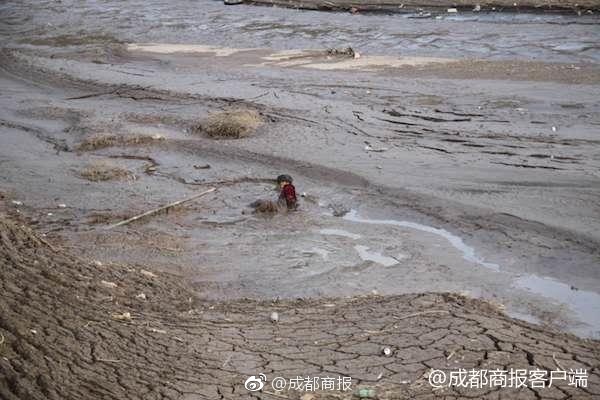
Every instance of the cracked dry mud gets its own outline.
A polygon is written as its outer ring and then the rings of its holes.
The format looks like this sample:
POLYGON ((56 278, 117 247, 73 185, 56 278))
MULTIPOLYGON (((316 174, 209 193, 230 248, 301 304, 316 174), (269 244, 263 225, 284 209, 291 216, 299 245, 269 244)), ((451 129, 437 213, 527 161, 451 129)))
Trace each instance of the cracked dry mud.
POLYGON ((378 398, 415 399, 443 398, 520 399, 594 399, 600 397, 600 353, 598 342, 546 330, 505 316, 488 303, 448 294, 430 294, 275 302, 242 300, 217 303, 198 301, 180 277, 146 271, 137 266, 102 265, 77 258, 52 245, 21 223, 4 216, 0 218, 0 278, 2 294, 0 304, 0 399, 176 399, 301 398, 302 392, 274 392, 267 384, 262 392, 251 393, 244 389, 244 380, 251 375, 284 376, 352 377, 352 392, 316 392, 314 398, 350 398, 358 387, 375 388, 378 398), (545 389, 433 389, 425 379, 431 368, 444 370, 469 369, 588 369, 588 388, 576 388, 565 383, 545 389), (279 315, 279 323, 272 323, 268 317, 275 310, 279 315), (383 346, 393 350, 389 358, 382 354, 383 346), (124 313, 129 313, 131 319, 119 320, 124 313), (144 292, 145 299, 135 297, 144 292))

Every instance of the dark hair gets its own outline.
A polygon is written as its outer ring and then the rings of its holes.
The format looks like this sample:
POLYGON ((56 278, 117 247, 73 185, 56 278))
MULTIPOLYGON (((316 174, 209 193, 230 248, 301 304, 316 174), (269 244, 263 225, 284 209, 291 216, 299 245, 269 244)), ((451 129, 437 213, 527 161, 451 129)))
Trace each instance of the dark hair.
POLYGON ((292 183, 293 181, 292 177, 291 176, 286 174, 282 174, 277 177, 277 183, 286 182, 292 183))

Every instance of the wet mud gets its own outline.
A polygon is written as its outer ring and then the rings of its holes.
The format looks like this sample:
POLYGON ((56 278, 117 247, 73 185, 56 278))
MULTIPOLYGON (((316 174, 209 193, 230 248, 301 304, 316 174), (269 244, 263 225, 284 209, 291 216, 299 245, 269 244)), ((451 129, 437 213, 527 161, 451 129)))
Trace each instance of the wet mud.
MULTIPOLYGON (((248 375, 288 373, 352 376, 360 387, 375 387, 379 398, 595 398, 598 394, 598 289, 600 285, 600 157, 598 86, 600 81, 594 16, 501 15, 468 22, 447 16, 418 23, 405 16, 305 13, 245 6, 227 7, 215 1, 192 9, 150 0, 141 16, 136 1, 123 4, 69 3, 3 4, 0 110, 1 275, 4 294, 0 303, 1 398, 252 398, 242 385, 248 375), (590 387, 511 391, 432 390, 425 377, 430 368, 481 368, 490 366, 552 369, 587 368, 590 387), (256 214, 249 205, 258 199, 277 200, 276 175, 292 174, 301 204, 297 212, 256 214), (229 116, 243 110, 250 116, 251 130, 236 128, 226 137, 208 134, 206 127, 212 116, 229 116), (200 198, 119 227, 114 224, 210 189, 216 190, 200 198), (360 57, 329 51, 346 48, 349 41, 360 57), (483 27, 489 32, 489 46, 480 47, 483 27), (70 5, 72 21, 64 20, 63 10, 70 5), (307 23, 323 19, 322 31, 307 23), (382 347, 391 347, 394 356, 381 355, 382 347), (279 324, 268 317, 278 311, 279 324)), ((262 393, 259 398, 299 398, 303 393, 262 393)), ((352 393, 336 393, 333 398, 350 398, 352 393)))

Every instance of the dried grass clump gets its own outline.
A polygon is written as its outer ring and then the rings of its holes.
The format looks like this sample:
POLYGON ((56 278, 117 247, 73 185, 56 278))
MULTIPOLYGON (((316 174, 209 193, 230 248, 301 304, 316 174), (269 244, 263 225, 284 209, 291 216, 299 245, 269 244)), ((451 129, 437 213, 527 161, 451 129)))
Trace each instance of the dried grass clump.
POLYGON ((212 114, 204 121, 200 125, 196 130, 213 138, 220 138, 237 139, 249 136, 257 130, 264 122, 259 113, 253 110, 233 110, 212 114))
POLYGON ((140 145, 147 144, 154 141, 160 140, 164 140, 164 137, 160 135, 142 135, 124 136, 109 134, 105 135, 97 135, 86 139, 77 146, 78 151, 91 151, 99 149, 122 145, 140 145))
POLYGON ((99 162, 91 164, 87 167, 80 173, 81 177, 93 182, 105 181, 114 180, 125 179, 133 176, 129 171, 123 168, 104 162, 99 162))

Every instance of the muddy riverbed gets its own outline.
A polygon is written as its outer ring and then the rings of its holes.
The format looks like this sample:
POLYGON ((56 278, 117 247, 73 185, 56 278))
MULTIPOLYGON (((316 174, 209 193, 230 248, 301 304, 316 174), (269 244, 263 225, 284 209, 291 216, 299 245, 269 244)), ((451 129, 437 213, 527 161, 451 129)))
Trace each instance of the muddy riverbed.
POLYGON ((23 219, 60 248, 89 260, 138 266, 184 277, 199 298, 212 301, 321 298, 448 292, 482 298, 518 318, 585 337, 600 337, 600 63, 598 17, 594 15, 494 14, 445 15, 424 19, 401 15, 326 14, 249 6, 226 7, 214 1, 41 2, 5 2, 1 5, 3 46, 0 69, 0 188, 10 216, 23 219), (208 115, 239 109, 257 111, 264 123, 246 138, 216 141, 197 128, 208 115), (292 174, 301 197, 299 212, 265 216, 252 214, 247 205, 256 199, 277 197, 272 179, 282 172, 292 174), (111 224, 212 187, 217 191, 179 208, 130 225, 108 229, 111 224), (355 58, 326 51, 349 46, 361 55, 355 58))

